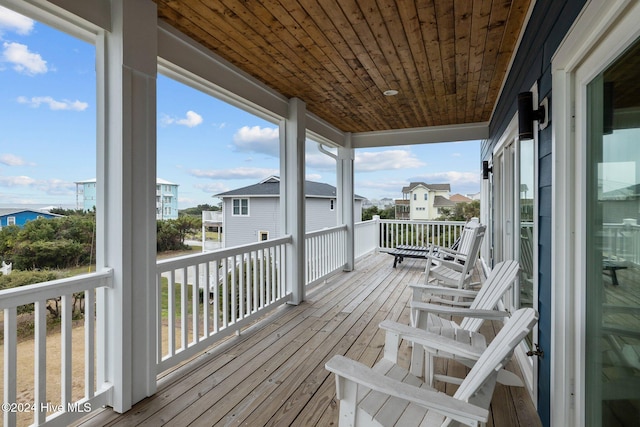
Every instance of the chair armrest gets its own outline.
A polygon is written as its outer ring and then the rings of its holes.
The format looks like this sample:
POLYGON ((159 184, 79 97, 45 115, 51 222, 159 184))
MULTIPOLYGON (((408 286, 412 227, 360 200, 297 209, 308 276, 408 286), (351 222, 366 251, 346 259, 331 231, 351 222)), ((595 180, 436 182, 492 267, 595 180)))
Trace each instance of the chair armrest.
POLYGON ((472 309, 461 307, 453 307, 433 304, 415 301, 411 301, 411 310, 417 310, 438 315, 469 317, 478 318, 489 320, 502 320, 506 317, 509 317, 509 313, 504 311, 494 310, 472 309))
POLYGON ((434 295, 447 296, 467 298, 476 298, 478 291, 464 289, 454 288, 447 288, 440 286, 428 285, 416 283, 408 285, 416 290, 421 290, 425 293, 434 295))
POLYGON ((454 398, 443 393, 432 390, 415 387, 385 376, 360 363, 339 355, 335 355, 326 363, 325 368, 337 376, 336 383, 344 379, 360 384, 372 390, 405 400, 442 414, 462 423, 468 424, 476 422, 486 422, 488 418, 488 410, 454 398))
POLYGON ((481 356, 483 349, 479 349, 469 344, 463 343, 439 334, 395 322, 390 320, 386 320, 380 323, 379 328, 385 330, 388 334, 392 334, 397 336, 401 339, 420 345, 434 352, 445 352, 453 355, 456 357, 476 360, 481 356))
POLYGON ((451 261, 427 254, 426 258, 431 261, 428 262, 435 261, 437 261, 440 265, 459 272, 463 271, 464 265, 459 263, 455 261, 451 261))
POLYGON ((444 248, 440 249, 439 252, 446 256, 450 256, 454 257, 459 261, 465 262, 466 258, 467 258, 467 254, 450 248, 444 248))
POLYGON ((417 284, 410 284, 409 287, 413 290, 414 300, 419 301, 422 299, 426 302, 444 304, 460 307, 470 307, 477 294, 477 291, 455 288, 451 288, 440 286, 417 284))

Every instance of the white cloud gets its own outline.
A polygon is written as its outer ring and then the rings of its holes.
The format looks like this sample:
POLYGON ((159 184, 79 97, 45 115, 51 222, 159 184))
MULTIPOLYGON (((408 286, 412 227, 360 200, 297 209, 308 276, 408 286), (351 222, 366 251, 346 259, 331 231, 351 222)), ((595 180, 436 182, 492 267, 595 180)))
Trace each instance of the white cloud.
POLYGON ((180 119, 176 121, 177 124, 182 125, 189 127, 194 127, 202 123, 204 121, 203 120, 202 116, 197 113, 193 111, 189 110, 186 114, 186 118, 180 119))
POLYGON ((4 7, 0 6, 0 35, 3 30, 13 31, 21 35, 28 35, 33 30, 35 22, 31 19, 15 12, 4 7))
POLYGON ((201 115, 191 110, 188 110, 184 118, 176 118, 165 115, 161 116, 160 123, 164 126, 174 124, 186 126, 190 128, 200 125, 204 121, 201 115))
POLYGON ((73 183, 56 179, 39 180, 26 176, 0 176, 0 186, 9 187, 29 187, 50 195, 67 195, 75 193, 75 184, 73 183))
POLYGON ((25 176, 0 176, 0 185, 8 187, 16 187, 31 186, 35 185, 37 181, 31 177, 25 176))
POLYGON ((8 166, 20 166, 27 165, 27 162, 23 161, 25 160, 20 157, 12 154, 1 154, 0 157, 0 163, 1 163, 8 166))
POLYGON ((201 170, 197 169, 189 171, 191 175, 201 178, 219 179, 223 180, 232 179, 264 179, 272 175, 279 175, 279 169, 256 168, 238 167, 238 168, 227 169, 201 170))
POLYGON ((223 183, 215 182, 208 183, 196 184, 193 187, 201 190, 206 193, 217 194, 228 191, 231 189, 223 183))
POLYGON ((376 152, 360 152, 356 151, 354 163, 355 170, 358 172, 372 172, 386 170, 401 170, 424 167, 425 163, 420 160, 410 150, 387 150, 376 152))
POLYGON ((17 102, 19 103, 28 105, 34 108, 38 108, 43 104, 48 105, 50 109, 56 111, 60 110, 83 111, 88 108, 88 103, 77 100, 73 101, 64 99, 62 100, 56 100, 49 96, 28 98, 23 96, 17 97, 17 102))
POLYGON ((415 178, 412 178, 411 181, 422 181, 428 183, 449 183, 453 186, 465 185, 470 184, 476 185, 480 184, 481 176, 480 172, 471 172, 449 171, 444 172, 428 173, 415 178))
POLYGON ((14 42, 4 42, 3 45, 4 50, 2 56, 3 60, 13 64, 14 71, 32 76, 38 74, 45 74, 48 70, 47 61, 43 60, 39 53, 30 52, 27 45, 14 42))
POLYGON ((319 152, 311 153, 307 152, 305 157, 306 165, 310 168, 321 170, 336 170, 336 160, 324 154, 319 152))
POLYGON ((450 156, 455 157, 462 157, 462 154, 460 153, 454 153, 450 156))
POLYGON ((243 152, 254 152, 266 154, 275 157, 279 157, 279 129, 266 127, 262 128, 259 126, 248 127, 250 126, 244 126, 237 131, 233 137, 233 142, 237 150, 243 152))
POLYGON ((322 175, 318 174, 306 174, 306 180, 320 182, 322 179, 322 175))

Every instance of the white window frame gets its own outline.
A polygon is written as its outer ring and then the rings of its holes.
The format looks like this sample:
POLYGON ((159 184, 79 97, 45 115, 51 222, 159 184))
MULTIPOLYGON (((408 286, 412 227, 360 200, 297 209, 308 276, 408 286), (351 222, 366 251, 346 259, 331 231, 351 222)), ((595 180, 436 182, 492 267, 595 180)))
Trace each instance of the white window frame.
POLYGON ((584 195, 586 191, 586 86, 608 66, 629 46, 640 37, 640 27, 636 24, 640 18, 640 2, 628 0, 614 0, 605 2, 588 2, 552 59, 553 99, 552 118, 553 130, 552 143, 553 161, 552 230, 552 297, 551 358, 551 425, 585 425, 585 353, 586 285, 585 244, 586 216, 584 195))
POLYGON ((7 217, 7 225, 16 225, 16 217, 14 216, 11 216, 7 217))
MULTIPOLYGON (((519 205, 515 203, 519 198, 518 193, 520 174, 520 143, 518 137, 518 117, 516 113, 494 147, 492 154, 491 164, 496 166, 496 156, 501 153, 505 156, 509 155, 508 150, 514 149, 514 155, 509 161, 514 162, 510 167, 510 176, 504 176, 504 170, 495 168, 490 186, 500 184, 499 179, 507 179, 513 181, 514 187, 509 195, 503 194, 498 197, 494 196, 491 201, 492 205, 489 209, 503 209, 502 203, 508 203, 513 210, 511 220, 511 235, 512 253, 506 258, 520 259, 520 246, 514 230, 520 227, 520 214, 519 205)), ((526 388, 535 403, 537 402, 538 388, 538 362, 525 354, 529 349, 523 341, 517 348, 514 354, 523 375, 526 388)), ((505 298, 505 306, 510 311, 516 310, 515 301, 520 291, 519 286, 514 286, 507 294, 505 298)), ((534 203, 533 247, 538 248, 538 203, 534 203)), ((503 249, 497 250, 497 246, 503 247, 504 237, 501 233, 499 242, 494 240, 491 255, 492 265, 502 260, 492 258, 503 249)), ((534 308, 538 309, 539 287, 537 275, 534 274, 533 293, 534 308)), ((536 202, 539 201, 539 171, 537 166, 534 166, 534 185, 536 193, 536 202)), ((494 224, 501 221, 496 219, 502 216, 494 214, 493 221, 486 220, 490 231, 490 235, 495 236, 494 224)), ((534 158, 537 163, 539 144, 537 133, 534 133, 534 158)), ((533 271, 538 271, 538 250, 533 250, 533 271)), ((533 329, 533 344, 540 342, 538 328, 533 329)), ((534 94, 534 105, 537 105, 538 88, 536 83, 531 89, 534 94)), ((500 188, 494 191, 500 192, 500 188)))
POLYGON ((231 212, 232 216, 250 216, 250 203, 249 198, 233 198, 231 202, 231 212), (242 212, 242 201, 246 199, 247 204, 246 208, 248 213, 244 214, 242 212), (234 203, 237 199, 239 202, 238 208, 238 213, 235 212, 235 207, 234 203))

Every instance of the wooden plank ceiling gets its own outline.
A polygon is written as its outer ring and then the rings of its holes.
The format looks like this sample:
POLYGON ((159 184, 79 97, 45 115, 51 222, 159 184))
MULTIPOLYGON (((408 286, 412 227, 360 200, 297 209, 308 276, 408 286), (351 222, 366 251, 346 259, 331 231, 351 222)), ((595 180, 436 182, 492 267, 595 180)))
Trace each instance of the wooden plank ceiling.
POLYGON ((287 97, 297 97, 306 102, 308 110, 345 132, 362 132, 487 122, 490 118, 531 0, 268 0, 156 0, 160 18, 243 70, 287 97), (397 96, 384 96, 385 90, 398 90, 397 96))

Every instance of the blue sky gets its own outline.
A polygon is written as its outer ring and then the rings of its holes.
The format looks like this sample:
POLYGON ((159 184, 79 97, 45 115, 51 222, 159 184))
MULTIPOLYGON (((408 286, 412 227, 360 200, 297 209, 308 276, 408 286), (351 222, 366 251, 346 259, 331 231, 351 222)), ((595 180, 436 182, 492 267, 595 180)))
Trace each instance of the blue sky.
MULTIPOLYGON (((95 54, 93 46, 0 7, 0 108, 1 114, 0 151, 0 205, 5 207, 32 204, 76 207, 76 181, 95 178, 96 135, 95 54)), ((157 177, 179 184, 179 207, 184 208, 204 203, 215 204, 219 201, 214 194, 255 183, 279 171, 277 126, 182 84, 160 75, 157 82, 157 139, 157 177)), ((356 193, 371 199, 401 198, 401 188, 412 181, 451 184, 452 193, 474 193, 480 191, 480 142, 465 142, 357 150, 355 161, 356 193)), ((308 142, 306 171, 307 179, 335 184, 335 161, 318 151, 315 143, 308 142)))

